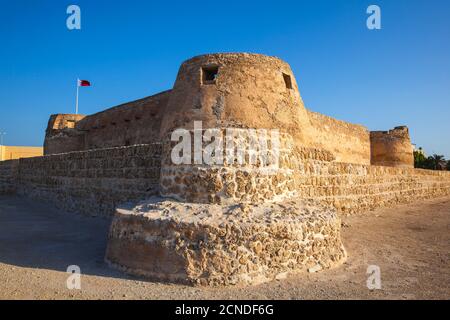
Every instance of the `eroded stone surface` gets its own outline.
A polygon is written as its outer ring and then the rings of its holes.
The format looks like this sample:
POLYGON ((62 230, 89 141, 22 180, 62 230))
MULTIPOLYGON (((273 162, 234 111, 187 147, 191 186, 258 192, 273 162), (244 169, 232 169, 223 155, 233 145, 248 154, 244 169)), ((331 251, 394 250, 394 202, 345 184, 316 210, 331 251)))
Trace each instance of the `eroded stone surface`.
MULTIPOLYGON (((188 164, 174 164, 171 157, 171 151, 175 143, 166 143, 163 151, 161 170, 161 195, 174 198, 180 201, 223 204, 227 205, 239 203, 255 203, 279 201, 295 196, 293 155, 294 143, 291 135, 277 132, 276 147, 271 148, 273 142, 268 133, 258 137, 260 143, 264 139, 268 149, 256 155, 251 145, 251 139, 245 135, 241 136, 237 135, 230 138, 234 145, 239 147, 242 152, 241 162, 236 155, 227 159, 227 150, 223 147, 221 164, 195 164, 193 160, 188 164)), ((230 128, 220 130, 224 140, 230 128)), ((231 128, 235 132, 239 133, 242 129, 231 128)), ((208 143, 204 142, 203 150, 208 143)))
POLYGON ((157 198, 139 204, 133 208, 121 208, 117 209, 111 228, 106 260, 116 267, 129 273, 154 279, 202 285, 249 285, 284 278, 288 275, 312 269, 326 269, 337 265, 345 260, 346 255, 340 237, 340 219, 333 210, 324 208, 313 203, 293 200, 269 204, 243 204, 224 206, 213 204, 184 203, 157 198))

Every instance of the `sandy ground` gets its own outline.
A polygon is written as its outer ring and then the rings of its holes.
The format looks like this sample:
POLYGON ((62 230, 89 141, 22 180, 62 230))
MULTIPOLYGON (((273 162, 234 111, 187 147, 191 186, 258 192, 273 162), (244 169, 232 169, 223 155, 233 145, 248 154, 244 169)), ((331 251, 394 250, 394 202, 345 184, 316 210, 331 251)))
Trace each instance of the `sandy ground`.
POLYGON ((98 218, 62 213, 46 205, 34 203, 24 199, 2 196, 0 200, 0 299, 359 299, 450 299, 450 197, 391 208, 343 218, 343 240, 349 256, 345 264, 335 269, 312 274, 303 274, 257 286, 242 288, 202 288, 142 281, 111 269, 103 262, 107 234, 110 221, 104 218, 98 218), (81 290, 68 290, 66 286, 67 275, 66 270, 69 265, 79 265, 82 273, 81 290), (382 289, 370 291, 366 285, 368 265, 380 266, 382 289))

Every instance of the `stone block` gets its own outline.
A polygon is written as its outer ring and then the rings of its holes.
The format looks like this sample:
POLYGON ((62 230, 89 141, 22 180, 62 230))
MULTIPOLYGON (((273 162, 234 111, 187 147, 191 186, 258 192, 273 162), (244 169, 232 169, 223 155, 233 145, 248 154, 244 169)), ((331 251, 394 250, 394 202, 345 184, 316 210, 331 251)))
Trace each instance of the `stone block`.
POLYGON ((152 198, 135 206, 121 207, 117 209, 111 226, 106 257, 107 262, 125 272, 155 280, 177 282, 195 285, 207 285, 212 286, 257 284, 305 271, 318 265, 324 270, 338 265, 345 260, 346 254, 340 239, 340 219, 334 210, 299 200, 292 200, 271 204, 243 204, 223 206, 219 205, 178 202, 159 198, 152 198))

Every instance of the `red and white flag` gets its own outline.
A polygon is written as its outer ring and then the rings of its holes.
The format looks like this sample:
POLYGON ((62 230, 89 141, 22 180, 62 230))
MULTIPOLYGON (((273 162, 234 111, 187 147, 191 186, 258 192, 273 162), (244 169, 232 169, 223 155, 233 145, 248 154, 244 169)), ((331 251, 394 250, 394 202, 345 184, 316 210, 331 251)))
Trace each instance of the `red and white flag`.
POLYGON ((87 80, 83 80, 77 79, 77 85, 76 90, 77 88, 76 99, 76 111, 75 109, 76 114, 78 114, 78 110, 79 94, 79 87, 90 87, 91 85, 91 83, 87 80))
POLYGON ((78 86, 81 87, 87 87, 91 86, 90 82, 87 80, 79 80, 78 78, 78 86))

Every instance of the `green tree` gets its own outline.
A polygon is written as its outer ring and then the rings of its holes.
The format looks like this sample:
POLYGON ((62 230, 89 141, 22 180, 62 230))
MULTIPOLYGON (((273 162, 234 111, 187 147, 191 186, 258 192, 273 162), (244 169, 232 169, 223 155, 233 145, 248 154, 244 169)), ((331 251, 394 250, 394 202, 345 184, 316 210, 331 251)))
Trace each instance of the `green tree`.
POLYGON ((432 156, 426 157, 425 153, 421 147, 419 148, 413 152, 414 158, 414 166, 415 168, 419 168, 433 170, 450 170, 450 160, 446 161, 443 155, 433 154, 432 156))
POLYGON ((436 170, 444 170, 446 167, 447 163, 443 155, 432 154, 434 155, 430 157, 429 156, 433 169, 436 170))
POLYGON ((427 159, 421 147, 419 150, 416 150, 413 152, 414 156, 414 167, 417 168, 421 168, 426 169, 427 159))

